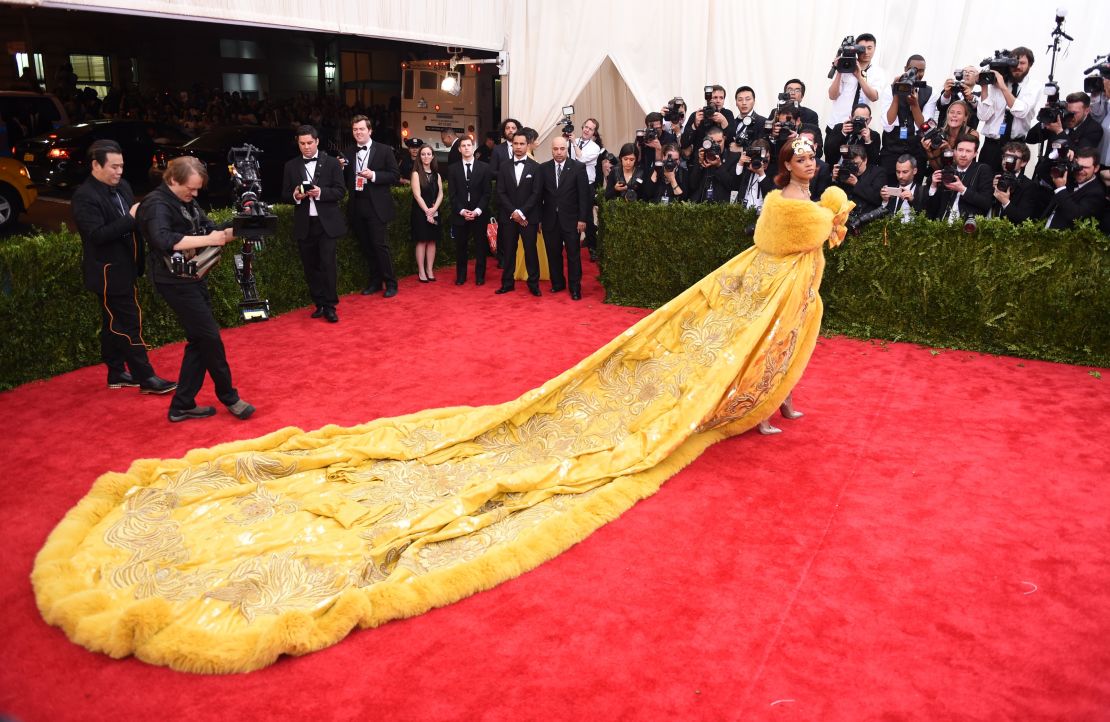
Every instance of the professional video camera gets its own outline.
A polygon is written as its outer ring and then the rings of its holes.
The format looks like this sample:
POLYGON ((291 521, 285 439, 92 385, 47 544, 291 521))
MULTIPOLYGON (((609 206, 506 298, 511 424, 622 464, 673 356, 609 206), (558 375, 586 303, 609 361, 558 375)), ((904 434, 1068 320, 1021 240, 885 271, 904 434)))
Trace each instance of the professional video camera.
POLYGON ((892 84, 892 88, 894 96, 910 96, 915 89, 925 88, 926 83, 922 80, 918 80, 918 71, 916 67, 910 67, 892 84))
POLYGON ((719 111, 711 102, 714 88, 708 85, 703 87, 705 101, 706 105, 702 110, 703 116, 699 129, 704 130, 716 124, 711 117, 719 111))
POLYGON ((1002 192, 1009 192, 1017 184, 1017 169, 1018 157, 1012 154, 1008 153, 1003 156, 1001 164, 1001 172, 997 184, 997 189, 1002 192))
POLYGON ((1085 92, 1091 95, 1097 95, 1103 93, 1103 80, 1110 79, 1110 54, 1096 57, 1092 66, 1083 71, 1085 75, 1083 88, 1085 92), (1097 74, 1091 74, 1097 72, 1097 74))
POLYGON ((682 108, 686 107, 682 97, 674 97, 669 101, 663 114, 664 120, 673 124, 681 122, 683 118, 683 113, 682 108))
POLYGON ((1019 60, 1008 50, 999 50, 994 53, 993 57, 987 58, 980 62, 980 67, 990 68, 978 74, 977 84, 984 86, 994 85, 996 82, 994 73, 1000 73, 1004 82, 1010 82, 1012 75, 1012 70, 1017 67, 1019 60))
POLYGON ((1038 110, 1037 121, 1042 124, 1068 120, 1074 117, 1074 112, 1068 111, 1066 102, 1060 98, 1059 87, 1057 83, 1051 81, 1045 84, 1046 105, 1038 110))
POLYGON ((562 113, 563 117, 561 121, 561 133, 568 138, 573 135, 575 128, 572 119, 574 112, 574 105, 562 107, 562 113))
POLYGON ((243 300, 239 303, 240 315, 244 321, 263 321, 269 319, 270 311, 268 300, 259 297, 252 265, 255 249, 260 250, 265 239, 276 234, 278 219, 269 206, 261 201, 260 165, 257 156, 263 151, 248 144, 241 147, 232 147, 228 155, 228 167, 237 199, 235 203, 236 213, 232 221, 235 236, 243 239, 242 251, 234 256, 235 274, 243 295, 243 300))
POLYGON ((854 36, 846 36, 843 40, 838 50, 838 54, 834 65, 828 74, 828 78, 832 78, 835 73, 849 74, 855 72, 858 66, 858 60, 860 55, 867 51, 864 46, 857 44, 854 36))
POLYGON ((719 159, 723 151, 722 146, 711 138, 705 138, 702 143, 703 156, 706 161, 713 161, 719 159))
POLYGON ((858 214, 854 213, 850 214, 847 223, 847 229, 852 235, 857 236, 862 232, 862 228, 868 224, 882 217, 892 214, 893 210, 888 205, 884 204, 876 208, 865 213, 858 214))
POLYGON ((955 167, 955 152, 951 149, 945 149, 939 159, 941 175, 941 181, 943 184, 954 183, 957 179, 957 173, 955 167))

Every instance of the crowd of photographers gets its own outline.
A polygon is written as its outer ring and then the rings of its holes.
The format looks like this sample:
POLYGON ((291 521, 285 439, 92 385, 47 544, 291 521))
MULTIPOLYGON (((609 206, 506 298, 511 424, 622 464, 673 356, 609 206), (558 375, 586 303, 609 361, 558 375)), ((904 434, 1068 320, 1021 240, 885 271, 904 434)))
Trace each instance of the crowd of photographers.
POLYGON ((830 68, 828 94, 833 106, 824 120, 804 104, 806 84, 799 79, 788 79, 767 117, 759 114, 754 89, 743 84, 733 92, 735 111, 726 107, 727 90, 720 84, 704 87, 704 103, 692 108, 681 98, 673 98, 658 112, 649 113, 634 140, 612 149, 600 146, 597 120, 588 121, 592 131, 576 135, 569 115, 563 125, 574 156, 589 166, 591 179, 605 186, 605 197, 657 203, 686 202, 737 203, 759 210, 774 181, 780 148, 798 135, 808 136, 820 148, 818 174, 809 187, 815 200, 830 184, 842 187, 856 204, 852 227, 889 214, 908 221, 915 211, 974 230, 980 216, 1007 218, 1016 223, 1032 219, 1050 228, 1070 228, 1080 219, 1093 218, 1110 234, 1110 132, 1110 58, 1099 57, 1082 80, 1083 89, 1062 95, 1057 84, 1035 85, 1028 77, 1035 58, 1029 48, 1017 47, 957 70, 935 88, 926 82, 926 59, 911 54, 899 73, 889 74, 873 62, 877 40, 870 33, 844 39, 830 68), (1031 145, 1039 157, 1031 169, 1031 145))

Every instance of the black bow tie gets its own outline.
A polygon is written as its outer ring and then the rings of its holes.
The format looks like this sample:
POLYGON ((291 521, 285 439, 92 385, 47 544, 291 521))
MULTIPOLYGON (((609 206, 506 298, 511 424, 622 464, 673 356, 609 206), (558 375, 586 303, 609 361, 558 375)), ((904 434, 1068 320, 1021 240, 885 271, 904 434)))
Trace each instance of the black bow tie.
POLYGON ((305 158, 303 159, 305 164, 316 162, 318 158, 318 156, 314 156, 310 158, 305 158))
POLYGON ((357 149, 359 152, 364 151, 368 149, 368 146, 358 146, 358 149, 357 149))
POLYGON ((525 160, 514 160, 514 165, 518 165, 523 164, 526 162, 526 158, 525 160))

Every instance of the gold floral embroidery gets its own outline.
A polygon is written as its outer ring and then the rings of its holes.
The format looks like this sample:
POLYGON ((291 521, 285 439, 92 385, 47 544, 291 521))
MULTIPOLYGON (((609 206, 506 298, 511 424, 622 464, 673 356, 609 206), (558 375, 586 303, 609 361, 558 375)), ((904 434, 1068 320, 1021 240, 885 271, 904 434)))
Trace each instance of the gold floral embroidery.
POLYGON ((414 456, 420 456, 426 454, 430 449, 443 441, 446 437, 441 433, 433 429, 427 428, 421 428, 410 431, 406 437, 402 439, 402 443, 409 451, 414 456))
POLYGON ((255 491, 234 501, 234 505, 239 507, 239 513, 225 517, 225 522, 246 526, 251 525, 270 518, 279 513, 290 514, 296 512, 299 506, 290 501, 283 501, 279 494, 269 492, 264 486, 262 482, 258 482, 255 491))
POLYGON ((287 476, 295 472, 297 468, 296 464, 292 462, 287 464, 272 456, 255 453, 247 453, 238 457, 235 462, 235 476, 241 480, 256 483, 276 478, 287 476))
POLYGON ((721 273, 717 278, 721 296, 724 300, 724 309, 734 318, 749 321, 758 316, 765 308, 771 289, 764 287, 768 280, 776 276, 783 262, 759 250, 754 256, 751 267, 738 274, 721 273))
POLYGON ((294 609, 312 609, 327 601, 343 588, 343 578, 329 570, 293 556, 293 549, 260 558, 250 558, 240 563, 230 575, 226 583, 206 593, 205 597, 227 602, 241 613, 249 624, 260 614, 274 615, 294 609))
POLYGON ((729 317, 717 311, 708 311, 700 321, 692 314, 688 314, 681 322, 682 333, 680 337, 685 349, 692 361, 701 366, 710 366, 716 361, 718 353, 728 344, 733 331, 733 323, 729 317))

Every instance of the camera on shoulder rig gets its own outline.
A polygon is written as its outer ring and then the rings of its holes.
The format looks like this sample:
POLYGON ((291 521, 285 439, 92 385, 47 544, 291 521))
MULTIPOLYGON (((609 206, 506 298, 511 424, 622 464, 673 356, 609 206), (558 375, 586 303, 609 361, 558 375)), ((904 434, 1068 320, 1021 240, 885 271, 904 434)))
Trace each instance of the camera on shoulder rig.
POLYGON ((1017 67, 1019 60, 1008 50, 999 50, 994 52, 994 55, 981 61, 980 66, 989 69, 978 74, 977 84, 981 86, 991 86, 996 84, 995 73, 999 74, 1004 82, 1011 82, 1013 68, 1017 67))
POLYGON ((268 300, 259 297, 252 265, 255 249, 260 250, 264 239, 276 235, 278 220, 270 206, 261 200, 262 190, 260 175, 260 162, 257 156, 263 152, 256 147, 248 144, 243 146, 231 148, 228 154, 228 169, 232 179, 233 191, 237 196, 235 203, 236 212, 232 221, 235 236, 243 239, 242 251, 234 256, 235 274, 243 295, 243 300, 239 303, 240 315, 245 322, 269 320, 270 310, 268 300))
POLYGON ((846 36, 842 41, 832 70, 827 77, 832 78, 834 73, 849 74, 856 72, 859 60, 859 56, 866 52, 866 48, 862 45, 856 43, 855 36, 846 36))
POLYGON ((1110 78, 1110 54, 1096 57, 1092 66, 1084 70, 1084 76, 1083 90, 1090 95, 1098 95, 1103 93, 1103 81, 1110 78))
POLYGON ((561 128, 561 132, 564 137, 569 138, 573 135, 575 128, 572 118, 574 111, 574 105, 562 107, 562 113, 563 117, 560 122, 561 128))

